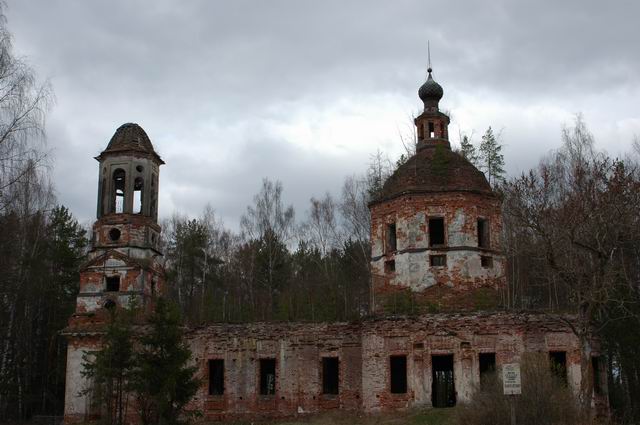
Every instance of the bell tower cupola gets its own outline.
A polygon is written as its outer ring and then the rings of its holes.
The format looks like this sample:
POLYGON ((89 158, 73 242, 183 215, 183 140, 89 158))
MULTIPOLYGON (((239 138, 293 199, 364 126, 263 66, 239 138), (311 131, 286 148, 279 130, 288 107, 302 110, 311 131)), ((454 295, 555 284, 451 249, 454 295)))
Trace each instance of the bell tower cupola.
POLYGON ((448 133, 448 127, 450 120, 448 116, 439 110, 439 102, 443 96, 443 88, 433 78, 432 73, 432 69, 429 65, 427 79, 418 90, 418 94, 423 103, 424 107, 423 111, 414 121, 417 128, 417 150, 427 147, 433 147, 439 145, 450 148, 448 133))
POLYGON ((96 158, 100 165, 99 174, 97 209, 97 221, 94 227, 94 248, 131 247, 156 249, 160 230, 157 221, 158 213, 159 167, 164 163, 155 150, 147 134, 138 124, 126 123, 118 128, 105 149, 96 158))

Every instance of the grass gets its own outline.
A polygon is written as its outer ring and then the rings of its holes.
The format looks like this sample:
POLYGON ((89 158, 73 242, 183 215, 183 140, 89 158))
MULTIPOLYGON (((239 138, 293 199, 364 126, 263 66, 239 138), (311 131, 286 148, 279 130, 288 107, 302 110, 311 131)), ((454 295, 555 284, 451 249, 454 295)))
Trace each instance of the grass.
POLYGON ((253 422, 237 422, 232 424, 235 425, 333 425, 454 425, 454 415, 455 409, 424 409, 422 410, 409 410, 409 411, 367 415, 343 411, 339 412, 325 413, 310 416, 302 418, 288 419, 277 421, 253 422))

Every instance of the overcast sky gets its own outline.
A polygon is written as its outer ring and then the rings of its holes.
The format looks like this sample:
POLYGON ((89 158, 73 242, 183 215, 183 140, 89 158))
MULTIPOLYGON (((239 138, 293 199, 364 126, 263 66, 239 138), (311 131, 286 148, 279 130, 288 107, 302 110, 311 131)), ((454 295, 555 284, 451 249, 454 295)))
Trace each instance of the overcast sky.
POLYGON ((456 144, 459 131, 473 132, 476 143, 489 125, 501 132, 508 172, 513 175, 535 165, 541 156, 559 145, 562 126, 571 123, 575 114, 581 112, 601 147, 616 156, 629 150, 634 136, 640 133, 640 1, 456 1, 392 0, 386 1, 308 0, 269 1, 67 0, 10 0, 6 12, 17 55, 25 55, 41 79, 50 79, 57 99, 47 119, 48 146, 54 158, 53 173, 58 199, 83 221, 94 220, 98 169, 95 159, 120 124, 134 121, 144 128, 164 161, 160 181, 160 214, 165 217, 177 211, 196 217, 208 202, 227 225, 234 228, 265 177, 283 182, 285 201, 294 204, 298 218, 305 218, 309 198, 329 191, 338 195, 345 176, 363 173, 371 155, 379 149, 394 158, 404 151, 397 132, 410 124, 409 117, 421 110, 417 90, 426 77, 427 39, 431 41, 433 76, 445 88, 441 108, 451 113, 450 135, 456 144))

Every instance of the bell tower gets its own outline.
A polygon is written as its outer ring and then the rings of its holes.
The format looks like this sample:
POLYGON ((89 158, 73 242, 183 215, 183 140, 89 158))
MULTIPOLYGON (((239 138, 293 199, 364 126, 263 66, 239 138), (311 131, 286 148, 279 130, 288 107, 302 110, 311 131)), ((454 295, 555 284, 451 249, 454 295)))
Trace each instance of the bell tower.
POLYGON ((142 322, 153 307, 155 298, 163 293, 165 278, 161 252, 159 246, 160 227, 157 222, 157 214, 159 179, 159 167, 164 163, 155 150, 145 131, 137 124, 127 123, 118 128, 105 149, 95 158, 99 163, 99 172, 97 206, 97 219, 93 226, 91 245, 87 260, 80 268, 80 282, 75 311, 63 333, 68 338, 65 407, 65 423, 75 423, 92 419, 97 412, 90 392, 86 391, 90 384, 82 374, 85 354, 99 349, 102 335, 114 309, 125 308, 134 305, 141 310, 136 320, 142 322))

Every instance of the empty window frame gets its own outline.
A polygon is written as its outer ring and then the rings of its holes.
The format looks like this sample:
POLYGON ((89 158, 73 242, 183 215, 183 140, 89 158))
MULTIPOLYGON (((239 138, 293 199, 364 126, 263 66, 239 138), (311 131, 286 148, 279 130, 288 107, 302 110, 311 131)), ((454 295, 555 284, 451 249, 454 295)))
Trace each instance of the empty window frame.
POLYGON ((105 278, 106 282, 106 291, 109 292, 118 292, 120 289, 120 277, 118 276, 109 276, 105 278))
POLYGON ((339 394, 339 357, 322 357, 322 388, 323 394, 334 395, 339 394))
POLYGON ((386 252, 392 252, 396 251, 397 247, 397 243, 396 224, 394 223, 388 223, 386 227, 386 252))
POLYGON ((143 195, 144 181, 142 177, 137 177, 134 181, 134 186, 133 207, 133 211, 135 214, 139 214, 143 212, 142 210, 143 206, 143 195))
POLYGON ((260 377, 259 381, 260 387, 260 395, 274 395, 276 391, 276 360, 272 358, 265 358, 260 360, 259 364, 260 370, 260 377))
POLYGON ((407 392, 407 357, 404 355, 395 355, 390 357, 390 389, 391 393, 398 394, 403 394, 407 392))
POLYGON ((566 383, 567 381, 566 358, 566 352, 562 351, 549 351, 549 356, 551 367, 552 373, 556 376, 562 381, 566 383))
POLYGON ((124 211, 126 179, 126 174, 123 169, 117 168, 113 173, 113 191, 112 204, 111 211, 117 213, 123 213, 124 211))
POLYGON ((445 267, 446 265, 446 255, 431 255, 429 256, 430 266, 433 267, 445 267))
POLYGON ((224 359, 213 359, 208 361, 209 371, 209 395, 224 395, 224 359))
POLYGON ((385 261, 384 265, 385 269, 385 273, 391 273, 395 272, 395 260, 387 260, 389 261, 385 261))
POLYGON ((435 127, 433 122, 429 122, 428 125, 429 134, 429 138, 434 138, 435 136, 435 127))
POLYGON ((441 246, 445 244, 445 237, 444 218, 440 217, 438 218, 430 218, 428 222, 429 242, 429 246, 433 247, 436 246, 441 246))
POLYGON ((487 381, 491 375, 495 372, 496 366, 496 357, 495 353, 479 353, 479 372, 480 382, 481 388, 487 386, 487 381))
POLYGON ((602 394, 602 386, 600 364, 600 358, 597 356, 591 356, 591 362, 593 377, 593 388, 594 394, 602 394))
POLYGON ((490 242, 489 221, 480 217, 477 221, 477 231, 478 247, 485 248, 490 248, 490 242))
POLYGON ((493 258, 490 256, 481 256, 481 266, 484 268, 492 268, 493 266, 493 258))
POLYGON ((453 362, 453 355, 432 355, 432 404, 434 408, 453 407, 456 403, 453 362))

